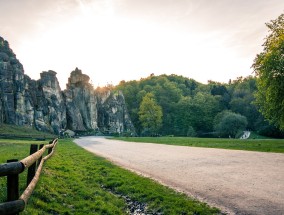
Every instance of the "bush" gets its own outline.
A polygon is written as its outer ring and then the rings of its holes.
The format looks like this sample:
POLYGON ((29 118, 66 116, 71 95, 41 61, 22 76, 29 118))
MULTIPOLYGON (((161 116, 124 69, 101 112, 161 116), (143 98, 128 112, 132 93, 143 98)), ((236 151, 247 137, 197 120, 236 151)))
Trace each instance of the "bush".
POLYGON ((215 124, 214 128, 218 135, 218 136, 223 137, 229 137, 236 138, 239 133, 245 130, 248 123, 246 117, 236 113, 228 111, 223 111, 225 112, 222 112, 215 117, 215 124))
POLYGON ((187 136, 190 137, 195 137, 196 135, 196 133, 193 127, 191 126, 190 125, 187 132, 187 136))

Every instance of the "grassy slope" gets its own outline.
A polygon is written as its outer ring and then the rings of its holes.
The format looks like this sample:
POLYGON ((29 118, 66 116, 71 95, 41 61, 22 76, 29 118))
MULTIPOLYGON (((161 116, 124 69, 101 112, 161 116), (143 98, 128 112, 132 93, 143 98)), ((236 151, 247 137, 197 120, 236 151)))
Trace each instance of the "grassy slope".
POLYGON ((33 128, 21 126, 12 125, 4 124, 0 124, 0 135, 5 135, 5 134, 9 135, 13 135, 33 137, 41 137, 50 138, 54 138, 54 135, 52 134, 39 131, 33 128))
POLYGON ((188 146, 200 147, 215 148, 229 149, 242 150, 256 151, 265 152, 273 152, 284 153, 284 139, 250 139, 246 140, 234 139, 230 139, 208 138, 199 138, 177 137, 121 137, 119 138, 114 138, 120 140, 138 142, 153 143, 173 145, 188 146))
MULTIPOLYGON (((186 195, 178 193, 149 179, 142 177, 114 165, 102 158, 92 154, 79 147, 70 140, 60 140, 53 157, 45 164, 43 173, 37 186, 29 202, 28 206, 23 214, 126 214, 126 204, 124 199, 113 194, 118 193, 129 197, 134 201, 147 203, 150 212, 162 212, 162 214, 213 214, 218 213, 217 209, 211 208, 204 204, 188 198, 186 195)), ((28 145, 19 141, 5 140, 0 140, 0 163, 5 162, 7 159, 16 157, 20 159, 26 156, 28 152, 28 146, 30 142, 26 141, 28 145)), ((0 187, 3 192, 3 178, 1 178, 0 187)), ((24 179, 21 174, 21 184, 24 184, 24 179)))
POLYGON ((276 139, 274 138, 268 137, 260 135, 255 132, 252 131, 249 137, 249 139, 276 139))

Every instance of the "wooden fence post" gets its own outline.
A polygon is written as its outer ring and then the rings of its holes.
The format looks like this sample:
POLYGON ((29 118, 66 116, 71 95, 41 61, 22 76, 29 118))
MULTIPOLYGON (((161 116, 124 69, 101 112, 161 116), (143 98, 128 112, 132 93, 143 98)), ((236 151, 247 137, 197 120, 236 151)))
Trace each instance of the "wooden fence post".
MULTIPOLYGON (((17 174, 12 174, 7 176, 7 201, 13 201, 18 199, 19 197, 19 175, 17 174)), ((7 163, 13 162, 17 162, 19 160, 15 159, 11 159, 13 160, 7 160, 7 163)))
MULTIPOLYGON (((33 163, 28 169, 27 180, 27 187, 29 184, 32 180, 35 174, 36 170, 36 166, 37 162, 33 163)), ((30 155, 36 152, 37 152, 38 147, 39 146, 35 144, 31 144, 30 149, 30 155)))
MULTIPOLYGON (((38 161, 37 163, 37 167, 38 167, 42 159, 42 156, 41 156, 38 161)), ((39 150, 43 148, 44 144, 40 144, 39 146, 39 150)))
MULTIPOLYGON (((19 198, 19 174, 10 174, 12 175, 7 175, 7 199, 8 203, 10 201, 18 200, 19 198)), ((10 159, 12 160, 7 160, 7 163, 12 162, 16 162, 19 160, 15 159, 10 159)), ((15 213, 11 215, 18 215, 18 213, 15 213)))
MULTIPOLYGON (((8 162, 0 165, 0 177, 7 176, 7 202, 1 203, 0 201, 0 214, 18 215, 19 212, 23 211, 39 179, 40 174, 42 169, 42 165, 40 165, 40 168, 37 167, 40 163, 45 161, 52 156, 52 147, 50 151, 49 149, 49 154, 42 158, 44 153, 47 148, 42 143, 40 146, 41 151, 37 151, 38 149, 38 145, 32 144, 30 147, 30 156, 23 159, 19 162, 19 161, 15 159, 6 161, 8 162), (19 174, 23 172, 23 171, 28 168, 27 181, 27 185, 28 189, 26 188, 20 198, 19 195, 19 174)), ((53 139, 55 140, 48 143, 51 144, 54 142, 55 146, 58 140, 59 139, 53 139)))
MULTIPOLYGON (((53 148, 49 148, 48 150, 48 154, 50 154, 51 153, 53 148)), ((51 144, 53 143, 53 140, 52 140, 48 143, 51 144)))

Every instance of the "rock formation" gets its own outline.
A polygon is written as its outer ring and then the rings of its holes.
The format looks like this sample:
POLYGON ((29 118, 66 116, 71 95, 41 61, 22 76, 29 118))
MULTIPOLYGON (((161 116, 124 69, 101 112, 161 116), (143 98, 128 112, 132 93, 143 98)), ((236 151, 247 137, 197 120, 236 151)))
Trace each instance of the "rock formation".
POLYGON ((90 78, 77 68, 71 72, 66 89, 67 90, 61 91, 55 72, 50 70, 40 74, 40 79, 36 81, 29 78, 24 72, 22 64, 17 60, 16 56, 10 48, 7 41, 0 37, 0 123, 14 124, 17 125, 34 127, 39 130, 52 132, 58 134, 63 130, 68 129, 79 131, 84 131, 89 130, 101 132, 105 134, 129 132, 134 133, 135 131, 126 108, 124 98, 121 92, 105 88, 96 91, 89 82, 90 78))
POLYGON ((64 93, 67 109, 68 127, 72 130, 94 129, 98 129, 97 122, 97 97, 92 85, 89 82, 90 78, 86 75, 81 72, 82 71, 77 68, 71 72, 66 89, 64 93))
POLYGON ((56 77, 56 72, 50 70, 47 72, 43 72, 40 74, 41 78, 37 82, 38 86, 36 91, 40 93, 40 97, 37 97, 36 101, 38 105, 36 106, 35 111, 35 127, 41 130, 50 130, 57 134, 63 129, 65 129, 67 124, 66 117, 66 108, 65 103, 62 92, 60 88, 59 83, 56 77))
POLYGON ((127 110, 124 97, 121 91, 113 91, 107 90, 109 91, 102 92, 98 92, 99 97, 98 98, 99 107, 98 112, 98 127, 105 133, 121 133, 126 130, 134 131, 135 130, 130 119, 130 117, 127 111, 127 110))

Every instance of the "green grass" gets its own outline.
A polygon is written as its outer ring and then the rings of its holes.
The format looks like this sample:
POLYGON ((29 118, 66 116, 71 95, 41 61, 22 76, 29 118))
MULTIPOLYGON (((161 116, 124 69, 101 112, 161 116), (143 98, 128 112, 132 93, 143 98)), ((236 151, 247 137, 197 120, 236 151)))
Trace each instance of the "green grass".
POLYGON ((200 138, 178 137, 120 137, 115 139, 127 141, 163 144, 173 145, 186 146, 198 147, 215 148, 229 149, 240 150, 256 151, 265 152, 271 152, 284 153, 284 139, 249 139, 245 140, 235 139, 208 138, 200 138))
MULTIPOLYGON (((30 148, 30 144, 46 144, 46 142, 40 141, 29 141, 5 139, 0 139, 0 163, 6 163, 8 159, 9 160, 12 159, 16 159, 20 160, 28 156, 30 148)), ((2 202, 6 200, 6 177, 0 177, 0 202, 2 202)), ((20 191, 22 192, 25 188, 27 174, 27 170, 21 174, 20 175, 20 191)))
MULTIPOLYGON (((149 213, 158 214, 218 214, 219 210, 199 202, 149 179, 137 175, 127 170, 121 168, 100 157, 94 155, 79 147, 70 140, 59 140, 55 153, 52 158, 45 163, 43 173, 26 209, 22 214, 122 214, 126 214, 127 209, 127 205, 124 199, 116 194, 127 196, 132 200, 147 204, 149 213)), ((8 159, 16 157, 20 159, 27 155, 30 142, 12 141, 0 140, 0 163, 4 162, 8 159)), ((0 187, 5 186, 4 181, 0 182, 0 187)), ((21 178, 21 184, 25 180, 21 178)))
POLYGON ((20 126, 4 124, 0 124, 0 135, 15 135, 23 137, 37 137, 54 138, 55 136, 55 135, 48 133, 42 132, 30 127, 20 126))
POLYGON ((272 138, 260 135, 255 132, 251 132, 250 137, 249 135, 249 139, 275 139, 273 138, 272 138))

